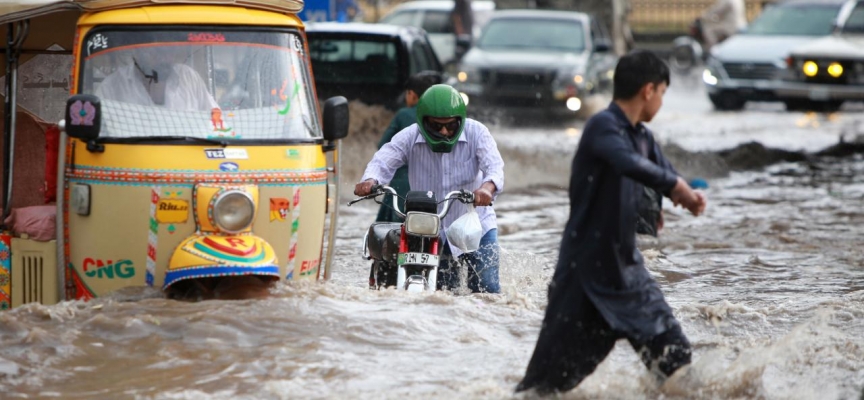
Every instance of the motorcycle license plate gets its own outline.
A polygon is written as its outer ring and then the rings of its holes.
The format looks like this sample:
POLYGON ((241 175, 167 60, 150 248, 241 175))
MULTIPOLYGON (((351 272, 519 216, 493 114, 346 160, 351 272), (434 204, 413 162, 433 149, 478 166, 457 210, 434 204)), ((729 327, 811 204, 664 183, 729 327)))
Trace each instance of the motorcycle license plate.
POLYGON ((424 265, 434 267, 439 265, 439 256, 425 253, 411 252, 406 253, 399 253, 397 261, 398 265, 408 264, 419 265, 424 265))

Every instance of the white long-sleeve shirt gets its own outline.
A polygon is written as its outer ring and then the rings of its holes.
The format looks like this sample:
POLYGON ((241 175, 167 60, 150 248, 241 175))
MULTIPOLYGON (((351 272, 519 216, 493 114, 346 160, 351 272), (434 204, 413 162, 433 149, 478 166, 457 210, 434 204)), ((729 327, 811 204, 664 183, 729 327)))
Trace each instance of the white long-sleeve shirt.
MULTIPOLYGON (((504 190, 504 163, 492 135, 484 125, 472 119, 466 119, 464 130, 451 152, 447 153, 432 152, 416 123, 399 132, 375 154, 367 167, 361 180, 374 179, 382 184, 389 183, 398 168, 404 165, 408 165, 409 181, 412 190, 431 191, 435 193, 439 202, 450 191, 463 190, 472 192, 486 182, 492 182, 496 187, 495 197, 504 190)), ((497 227, 496 215, 492 207, 476 207, 480 219, 484 234, 497 227)), ((459 217, 468 211, 467 205, 454 200, 449 212, 442 222, 444 232, 459 217)), ((451 245, 451 251, 456 257, 463 252, 451 245)), ((437 211, 441 211, 442 203, 437 211)))

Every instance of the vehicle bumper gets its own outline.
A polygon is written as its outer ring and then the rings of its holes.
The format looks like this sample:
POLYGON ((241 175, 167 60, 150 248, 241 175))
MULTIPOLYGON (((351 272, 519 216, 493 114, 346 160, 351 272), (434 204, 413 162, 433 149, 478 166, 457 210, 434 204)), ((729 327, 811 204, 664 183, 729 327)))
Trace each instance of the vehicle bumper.
POLYGON ((850 84, 846 85, 828 84, 820 84, 788 81, 776 89, 777 96, 784 99, 804 99, 816 101, 845 100, 864 100, 864 84, 850 84))
POLYGON ((556 92, 549 88, 504 88, 486 87, 481 84, 459 84, 454 87, 467 98, 469 110, 496 108, 497 109, 513 109, 531 112, 541 112, 549 114, 564 116, 575 116, 584 106, 585 99, 581 93, 575 94, 563 92, 556 92))
POLYGON ((778 80, 756 80, 734 79, 723 79, 713 85, 705 83, 705 87, 709 96, 716 96, 725 93, 734 93, 742 97, 747 100, 760 101, 780 101, 777 95, 777 91, 782 82, 778 80))

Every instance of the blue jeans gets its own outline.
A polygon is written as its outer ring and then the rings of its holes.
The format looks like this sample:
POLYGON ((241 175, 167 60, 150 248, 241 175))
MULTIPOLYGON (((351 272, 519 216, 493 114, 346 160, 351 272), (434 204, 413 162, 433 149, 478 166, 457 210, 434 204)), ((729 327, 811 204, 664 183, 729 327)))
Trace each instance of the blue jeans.
POLYGON ((437 285, 439 289, 451 289, 459 287, 459 271, 458 264, 463 264, 468 268, 467 285, 471 292, 500 293, 499 276, 499 245, 497 239, 497 229, 492 229, 482 236, 478 250, 472 253, 464 254, 454 260, 446 240, 443 246, 441 260, 439 268, 437 285))

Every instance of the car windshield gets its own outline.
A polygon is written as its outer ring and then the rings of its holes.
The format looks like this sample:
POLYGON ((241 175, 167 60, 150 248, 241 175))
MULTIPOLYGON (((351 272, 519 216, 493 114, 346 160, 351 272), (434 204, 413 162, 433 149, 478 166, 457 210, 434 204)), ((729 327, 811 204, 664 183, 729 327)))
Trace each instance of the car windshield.
POLYGON ((864 33, 864 3, 858 3, 846 19, 842 28, 842 32, 853 33, 864 33))
POLYGON ((491 20, 485 28, 481 37, 478 42, 477 47, 484 49, 510 49, 514 48, 544 51, 559 51, 582 52, 586 48, 584 30, 581 23, 576 21, 557 19, 527 18, 498 18, 491 20))
POLYGON ((791 35, 814 36, 829 35, 832 31, 834 22, 840 9, 840 5, 820 4, 792 4, 788 5, 782 5, 768 6, 756 20, 751 23, 747 30, 747 34, 762 35, 791 35))
POLYGON ((80 93, 97 95, 101 100, 103 125, 100 136, 113 138, 182 137, 233 139, 309 139, 321 136, 311 78, 300 36, 290 31, 248 32, 219 28, 203 30, 195 29, 146 30, 133 28, 112 28, 92 31, 86 38, 82 54, 80 93))
POLYGON ((308 32, 312 65, 316 75, 316 82, 331 84, 375 84, 398 85, 399 81, 398 55, 396 44, 388 38, 352 38, 324 35, 308 32))

